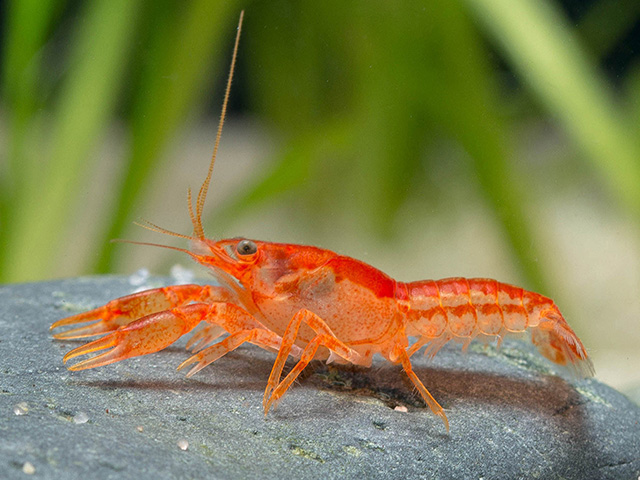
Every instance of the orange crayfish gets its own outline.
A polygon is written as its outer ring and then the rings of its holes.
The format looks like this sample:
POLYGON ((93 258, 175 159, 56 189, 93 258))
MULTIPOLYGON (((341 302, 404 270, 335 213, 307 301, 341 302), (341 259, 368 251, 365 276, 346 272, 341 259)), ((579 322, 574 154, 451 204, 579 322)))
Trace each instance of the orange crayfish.
POLYGON ((544 356, 556 363, 570 367, 580 376, 593 376, 593 368, 584 347, 551 299, 495 280, 454 278, 403 283, 362 262, 321 248, 237 238, 216 241, 205 237, 202 224, 202 214, 221 134, 238 46, 242 18, 241 14, 218 132, 208 174, 199 192, 194 210, 190 191, 188 200, 193 229, 192 236, 178 234, 148 223, 146 228, 190 240, 190 250, 166 246, 186 253, 209 270, 219 285, 182 285, 153 289, 112 300, 102 307, 57 321, 50 328, 93 322, 55 335, 56 339, 72 339, 107 334, 101 338, 72 350, 64 356, 64 362, 76 357, 106 349, 110 350, 76 363, 69 370, 83 370, 162 350, 204 321, 207 325, 191 338, 186 347, 195 353, 180 365, 179 369, 193 364, 188 377, 246 342, 278 352, 263 398, 265 414, 276 404, 312 359, 370 367, 374 354, 379 354, 391 362, 400 364, 428 406, 449 427, 444 411, 413 371, 410 358, 426 344, 426 353, 433 357, 449 340, 460 340, 466 347, 475 337, 500 340, 507 334, 531 331, 533 342, 544 356), (281 380, 283 368, 289 355, 299 360, 294 368, 281 380), (229 334, 223 340, 215 342, 223 333, 229 334), (411 346, 408 337, 417 337, 411 346))

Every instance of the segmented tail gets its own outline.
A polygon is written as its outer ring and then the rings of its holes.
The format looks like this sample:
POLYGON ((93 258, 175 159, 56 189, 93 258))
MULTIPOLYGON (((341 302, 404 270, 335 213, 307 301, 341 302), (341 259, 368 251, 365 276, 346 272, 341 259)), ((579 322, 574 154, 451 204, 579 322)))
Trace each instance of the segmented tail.
POLYGON ((418 341, 407 351, 410 356, 426 345, 425 354, 432 357, 450 340, 461 341, 464 350, 474 338, 485 339, 497 338, 498 344, 507 336, 531 332, 532 340, 542 355, 555 363, 566 367, 578 378, 594 376, 594 369, 580 340, 569 326, 552 300, 539 294, 490 279, 476 278, 469 279, 457 277, 438 280, 427 280, 403 284, 408 301, 408 318, 407 334, 419 337, 418 341))
POLYGON ((553 304, 548 310, 541 313, 541 320, 537 327, 531 328, 532 342, 538 349, 541 354, 553 362, 567 367, 572 374, 578 378, 592 377, 596 373, 582 343, 564 319, 557 307, 553 304))

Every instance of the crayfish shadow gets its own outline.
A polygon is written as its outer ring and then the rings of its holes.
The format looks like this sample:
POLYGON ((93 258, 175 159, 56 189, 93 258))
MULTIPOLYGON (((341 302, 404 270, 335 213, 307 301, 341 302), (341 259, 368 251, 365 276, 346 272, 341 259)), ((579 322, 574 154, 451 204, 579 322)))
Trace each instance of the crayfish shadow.
MULTIPOLYGON (((483 411, 512 413, 528 411, 531 417, 554 422, 574 431, 582 430, 584 422, 584 411, 579 406, 588 402, 574 388, 561 377, 536 373, 524 374, 522 378, 493 372, 461 370, 430 365, 414 367, 414 371, 436 399, 449 413, 477 415, 483 411)), ((383 362, 375 362, 371 368, 339 365, 327 365, 316 360, 310 364, 307 370, 311 370, 298 382, 300 386, 364 397, 371 397, 380 401, 392 410, 398 407, 408 407, 417 411, 430 411, 401 367, 383 362)), ((284 409, 274 414, 278 417, 292 419, 298 415, 310 415, 315 406, 309 405, 304 413, 284 409)))
MULTIPOLYGON (((543 419, 553 419, 567 428, 580 429, 583 422, 580 405, 587 402, 570 384, 560 377, 524 370, 512 374, 419 364, 414 366, 414 371, 445 410, 476 415, 484 409, 496 412, 495 406, 501 406, 500 411, 528 411, 543 419)), ((229 391, 263 391, 275 359, 271 353, 257 348, 241 348, 229 353, 190 378, 185 378, 183 372, 176 372, 166 359, 160 371, 157 364, 149 369, 149 360, 141 358, 134 367, 127 366, 129 379, 105 379, 75 380, 75 384, 102 389, 156 390, 161 391, 173 389, 205 393, 222 389, 229 391)), ((381 359, 376 359, 371 368, 348 365, 327 364, 321 361, 312 361, 296 380, 289 393, 300 388, 329 392, 349 403, 349 396, 361 400, 352 402, 354 408, 363 403, 362 399, 377 400, 391 409, 404 406, 420 411, 429 410, 415 388, 399 365, 392 365, 381 359)), ((295 409, 281 408, 273 412, 274 417, 292 419, 298 415, 323 414, 324 408, 312 402, 297 414, 295 409)), ((172 347, 164 351, 180 363, 184 358, 184 350, 172 347)), ((289 358, 283 372, 283 379, 297 361, 289 358)), ((289 395, 284 395, 282 403, 283 408, 287 404, 289 395)))
MULTIPOLYGON (((223 389, 241 391, 264 390, 274 361, 267 352, 255 354, 239 349, 226 355, 197 373, 192 377, 185 377, 190 368, 180 371, 175 370, 178 364, 189 356, 184 357, 184 350, 176 347, 169 347, 160 353, 171 353, 171 360, 162 361, 163 370, 159 370, 157 363, 150 369, 151 357, 136 359, 137 366, 126 365, 128 380, 116 379, 118 375, 114 373, 111 379, 98 379, 74 380, 74 384, 90 387, 108 389, 155 390, 160 391, 179 388, 184 390, 209 392, 218 389, 223 389), (172 360, 176 359, 177 363, 172 360)), ((116 364, 117 369, 125 366, 116 364)))
MULTIPOLYGON (((500 404, 538 412, 545 414, 555 415, 565 410, 568 402, 574 406, 585 403, 573 386, 561 377, 553 375, 532 372, 524 369, 521 377, 501 373, 421 366, 414 369, 415 373, 421 378, 432 394, 437 395, 442 401, 443 407, 447 408, 447 404, 452 402, 500 404)), ((412 386, 407 378, 405 383, 412 386)))

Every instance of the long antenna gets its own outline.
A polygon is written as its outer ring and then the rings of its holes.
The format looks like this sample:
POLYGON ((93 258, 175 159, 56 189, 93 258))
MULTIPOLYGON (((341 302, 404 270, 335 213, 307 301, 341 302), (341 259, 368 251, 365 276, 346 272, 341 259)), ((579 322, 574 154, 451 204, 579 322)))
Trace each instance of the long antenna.
POLYGON ((200 189, 197 197, 195 215, 194 214, 190 190, 188 199, 189 203, 189 210, 194 228, 194 237, 201 239, 205 239, 202 223, 202 214, 218 150, 223 126, 225 120, 227 107, 235 66, 242 25, 244 14, 244 9, 240 14, 230 70, 227 82, 225 94, 213 152, 207 175, 200 189))

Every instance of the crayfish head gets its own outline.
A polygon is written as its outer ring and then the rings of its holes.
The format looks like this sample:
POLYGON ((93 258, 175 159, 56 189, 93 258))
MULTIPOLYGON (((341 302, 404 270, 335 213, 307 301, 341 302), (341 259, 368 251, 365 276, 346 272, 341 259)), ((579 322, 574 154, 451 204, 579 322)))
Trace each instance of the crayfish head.
POLYGON ((213 276, 223 283, 235 290, 234 284, 253 295, 271 298, 275 295, 297 291, 304 276, 321 268, 337 255, 333 252, 315 247, 253 240, 242 238, 235 238, 216 241, 192 237, 192 247, 190 255, 200 263, 210 269, 213 276))
POLYGON ((216 241, 208 239, 193 238, 191 242, 191 254, 193 258, 204 266, 213 270, 214 276, 221 271, 231 276, 241 284, 247 286, 253 269, 258 265, 261 258, 261 250, 259 246, 260 242, 256 242, 248 239, 240 238, 227 239, 216 241))

